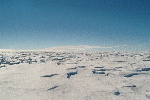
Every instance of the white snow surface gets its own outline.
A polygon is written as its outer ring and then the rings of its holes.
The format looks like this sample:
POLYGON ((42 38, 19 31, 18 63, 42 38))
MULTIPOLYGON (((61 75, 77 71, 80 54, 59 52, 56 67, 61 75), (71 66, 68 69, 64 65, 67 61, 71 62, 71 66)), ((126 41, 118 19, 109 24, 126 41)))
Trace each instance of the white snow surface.
POLYGON ((0 55, 0 100, 150 100, 150 52, 1 52, 0 55))

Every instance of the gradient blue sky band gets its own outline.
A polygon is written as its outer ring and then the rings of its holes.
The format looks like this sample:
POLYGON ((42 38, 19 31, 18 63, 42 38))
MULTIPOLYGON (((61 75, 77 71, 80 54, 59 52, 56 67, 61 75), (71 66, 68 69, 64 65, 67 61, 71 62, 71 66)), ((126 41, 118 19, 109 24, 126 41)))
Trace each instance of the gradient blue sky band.
MULTIPOLYGON (((83 45, 100 46, 109 47, 107 46, 130 45, 142 45, 144 46, 130 48, 126 48, 128 50, 134 50, 138 51, 144 50, 142 51, 150 50, 150 18, 150 0, 0 0, 0 49, 39 49, 57 46, 72 45, 83 45)), ((114 50, 123 50, 124 48, 117 48, 114 50)))

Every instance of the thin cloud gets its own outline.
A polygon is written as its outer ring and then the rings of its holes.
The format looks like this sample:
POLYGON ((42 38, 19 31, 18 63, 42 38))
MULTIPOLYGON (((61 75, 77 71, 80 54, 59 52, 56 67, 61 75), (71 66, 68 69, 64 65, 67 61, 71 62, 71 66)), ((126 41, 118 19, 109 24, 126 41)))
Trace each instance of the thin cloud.
POLYGON ((119 47, 130 47, 130 45, 124 45, 120 46, 114 46, 114 48, 119 47))
POLYGON ((141 46, 145 46, 143 45, 124 45, 120 46, 114 46, 113 48, 126 47, 134 47, 141 46))

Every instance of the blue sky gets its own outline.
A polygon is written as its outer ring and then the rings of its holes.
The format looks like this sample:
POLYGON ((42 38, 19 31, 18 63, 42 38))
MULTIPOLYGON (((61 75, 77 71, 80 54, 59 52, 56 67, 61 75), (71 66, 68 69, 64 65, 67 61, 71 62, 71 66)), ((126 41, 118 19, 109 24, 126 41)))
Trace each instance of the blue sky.
MULTIPOLYGON (((115 50, 140 51, 150 51, 150 1, 148 0, 0 0, 0 49, 11 49, 26 50, 39 49, 53 47, 66 46, 71 45, 75 46, 78 45, 82 45, 99 46, 106 47, 123 46, 121 47, 116 47, 118 48, 108 49, 112 51, 115 50), (127 47, 123 45, 130 45, 130 47, 127 47), (138 45, 144 45, 142 46, 136 46, 138 45)), ((106 50, 104 49, 98 49, 101 50, 106 50)))

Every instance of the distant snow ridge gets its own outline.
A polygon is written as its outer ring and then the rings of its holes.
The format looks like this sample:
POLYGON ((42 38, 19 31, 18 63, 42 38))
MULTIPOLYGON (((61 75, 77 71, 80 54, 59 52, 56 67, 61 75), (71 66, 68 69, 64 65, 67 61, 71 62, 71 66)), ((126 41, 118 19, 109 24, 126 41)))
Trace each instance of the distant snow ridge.
POLYGON ((14 50, 10 49, 0 49, 0 52, 12 52, 14 50))
POLYGON ((63 52, 64 52, 77 51, 75 52, 80 51, 85 51, 89 49, 93 49, 104 48, 114 48, 112 47, 107 47, 95 46, 81 45, 79 46, 64 46, 56 47, 46 48, 42 50, 45 51, 51 51, 60 52, 58 51, 63 52))

